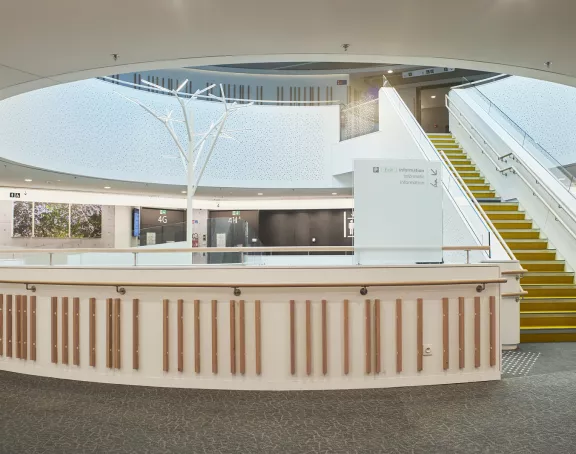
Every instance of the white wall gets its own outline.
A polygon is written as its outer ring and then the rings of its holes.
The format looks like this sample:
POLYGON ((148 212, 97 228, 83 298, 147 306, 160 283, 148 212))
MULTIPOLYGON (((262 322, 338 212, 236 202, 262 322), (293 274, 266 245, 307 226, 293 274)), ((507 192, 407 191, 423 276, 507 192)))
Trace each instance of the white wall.
MULTIPOLYGON (((159 113, 170 109, 179 118, 177 102, 168 96, 133 89, 93 79, 39 90, 5 100, 0 103, 0 158, 36 167, 87 176, 118 180, 183 185, 186 181, 178 150, 164 126, 140 107, 122 98, 119 94, 139 99, 159 113)), ((330 154, 332 145, 339 141, 339 106, 306 107, 253 106, 234 113, 225 125, 235 140, 221 138, 213 153, 199 186, 228 187, 293 187, 308 188, 331 187, 330 154)), ((196 132, 206 132, 224 111, 219 102, 194 101, 196 132)), ((185 134, 183 125, 176 125, 177 134, 183 138, 185 134)))

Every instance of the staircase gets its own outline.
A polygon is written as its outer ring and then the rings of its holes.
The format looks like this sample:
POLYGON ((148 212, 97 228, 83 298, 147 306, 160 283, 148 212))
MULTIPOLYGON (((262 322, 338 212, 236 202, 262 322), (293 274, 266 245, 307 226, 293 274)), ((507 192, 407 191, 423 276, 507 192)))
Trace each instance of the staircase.
POLYGON ((521 264, 528 271, 520 281, 522 287, 527 293, 520 303, 520 314, 521 342, 549 342, 576 341, 576 286, 574 282, 574 272, 567 271, 565 261, 557 259, 556 250, 550 248, 544 235, 533 224, 526 212, 520 209, 519 203, 514 201, 502 201, 471 160, 461 148, 451 134, 429 134, 430 139, 437 149, 442 150, 466 184, 486 214, 521 264))

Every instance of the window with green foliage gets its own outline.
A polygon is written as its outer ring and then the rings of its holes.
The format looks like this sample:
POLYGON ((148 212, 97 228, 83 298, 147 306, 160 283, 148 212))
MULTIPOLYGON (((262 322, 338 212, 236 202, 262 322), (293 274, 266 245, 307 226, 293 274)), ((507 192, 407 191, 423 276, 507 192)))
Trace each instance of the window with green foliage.
POLYGON ((36 202, 13 202, 13 237, 69 238, 101 238, 102 230, 102 205, 83 205, 36 202))

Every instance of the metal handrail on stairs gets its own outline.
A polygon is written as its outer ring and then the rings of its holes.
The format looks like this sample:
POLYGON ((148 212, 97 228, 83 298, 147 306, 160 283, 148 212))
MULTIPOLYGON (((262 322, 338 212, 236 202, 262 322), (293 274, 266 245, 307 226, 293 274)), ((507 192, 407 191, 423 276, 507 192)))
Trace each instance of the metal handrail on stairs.
MULTIPOLYGON (((448 110, 458 122, 464 130, 478 146, 482 152, 493 164, 500 173, 507 171, 511 171, 516 175, 529 187, 532 192, 554 216, 556 221, 560 223, 571 236, 576 240, 576 234, 560 217, 557 212, 553 209, 524 177, 512 166, 502 170, 486 152, 485 148, 474 136, 472 132, 467 128, 459 118, 462 117, 471 125, 471 123, 467 116, 459 109, 452 104, 453 108, 458 111, 459 116, 455 113, 449 105, 449 96, 446 96, 446 106, 448 110)), ((576 217, 570 211, 563 208, 560 202, 554 194, 529 167, 521 159, 517 157, 515 153, 510 153, 500 156, 481 133, 475 129, 477 135, 481 138, 484 143, 499 160, 512 155, 512 160, 517 163, 521 164, 538 183, 558 205, 571 219, 576 224, 576 217)))

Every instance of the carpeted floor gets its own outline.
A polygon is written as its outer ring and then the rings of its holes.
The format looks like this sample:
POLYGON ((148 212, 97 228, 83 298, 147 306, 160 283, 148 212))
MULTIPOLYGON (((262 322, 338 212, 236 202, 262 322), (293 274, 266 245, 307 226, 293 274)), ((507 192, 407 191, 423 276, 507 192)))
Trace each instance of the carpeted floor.
POLYGON ((375 390, 303 392, 245 392, 162 389, 96 384, 50 379, 0 372, 0 453, 196 453, 317 453, 378 453, 576 453, 576 344, 528 344, 521 347, 523 352, 541 353, 526 374, 488 383, 375 390))

